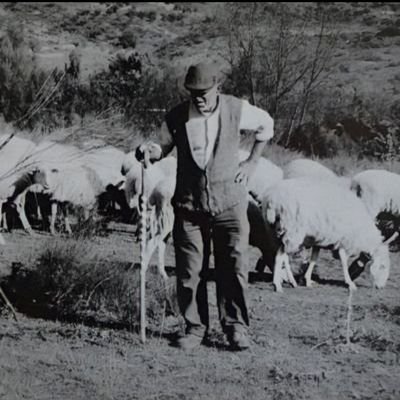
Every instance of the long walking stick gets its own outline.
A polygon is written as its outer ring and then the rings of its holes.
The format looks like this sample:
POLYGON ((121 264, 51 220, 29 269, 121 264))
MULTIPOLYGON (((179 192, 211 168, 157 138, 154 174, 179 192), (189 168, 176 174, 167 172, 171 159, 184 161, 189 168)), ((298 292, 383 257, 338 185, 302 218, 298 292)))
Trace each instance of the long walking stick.
POLYGON ((141 166, 141 192, 139 201, 139 205, 141 212, 140 246, 140 326, 141 340, 144 344, 146 340, 146 309, 145 296, 146 274, 147 267, 146 252, 147 242, 146 244, 147 234, 147 199, 145 191, 145 170, 149 164, 149 156, 148 152, 145 152, 145 157, 141 166))

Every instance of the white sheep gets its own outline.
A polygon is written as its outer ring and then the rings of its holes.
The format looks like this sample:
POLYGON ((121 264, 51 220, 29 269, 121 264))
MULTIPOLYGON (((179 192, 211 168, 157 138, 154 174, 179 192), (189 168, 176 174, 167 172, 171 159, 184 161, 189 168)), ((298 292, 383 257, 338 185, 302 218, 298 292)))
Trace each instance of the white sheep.
MULTIPOLYGON (((277 182, 283 179, 283 170, 279 167, 264 157, 260 157, 255 170, 253 174, 247 183, 247 188, 249 193, 257 200, 261 199, 263 197, 263 193, 271 186, 277 182)), ((239 149, 239 160, 242 161, 246 160, 250 154, 247 150, 239 149)))
POLYGON ((294 159, 284 166, 283 171, 285 180, 286 179, 305 177, 312 177, 321 180, 328 179, 338 183, 346 187, 350 187, 350 178, 344 177, 340 177, 328 168, 320 163, 314 160, 308 159, 294 159))
POLYGON ((50 232, 55 235, 55 224, 57 213, 57 208, 60 204, 64 216, 65 226, 68 233, 72 233, 71 227, 69 222, 67 205, 69 204, 83 209, 85 214, 85 219, 88 219, 90 211, 94 209, 97 203, 97 196, 101 193, 102 187, 101 182, 96 172, 87 167, 77 166, 66 167, 63 165, 61 169, 55 168, 53 165, 50 167, 43 163, 41 170, 45 175, 46 188, 45 193, 49 194, 51 205, 51 215, 50 232))
POLYGON ((285 179, 272 187, 266 192, 262 202, 262 210, 264 217, 270 224, 274 224, 275 230, 281 242, 281 246, 276 255, 273 282, 277 291, 282 291, 282 280, 283 264, 285 264, 288 280, 296 287, 296 283, 290 269, 288 254, 298 251, 302 245, 312 246, 314 250, 306 276, 306 285, 311 286, 311 274, 315 263, 319 248, 329 248, 338 253, 342 264, 345 282, 351 290, 357 289, 350 277, 348 270, 348 257, 353 256, 357 257, 362 253, 370 254, 372 259, 370 270, 374 285, 379 288, 384 287, 389 276, 390 264, 388 245, 382 242, 382 237, 369 214, 362 201, 351 191, 329 180, 323 181, 307 178, 285 179))
POLYGON ((374 170, 366 170, 353 176, 351 182, 351 188, 362 200, 373 219, 377 217, 379 213, 385 211, 397 216, 400 214, 400 175, 396 173, 385 170, 374 170))
MULTIPOLYGON (((159 161, 152 164, 144 170, 145 190, 145 196, 149 199, 154 189, 158 184, 160 182, 167 180, 171 186, 171 192, 175 191, 176 179, 177 161, 175 157, 164 157, 159 161)), ((131 208, 138 208, 138 200, 141 193, 142 177, 142 168, 140 163, 132 163, 131 168, 126 173, 125 190, 126 200, 131 208)))
POLYGON ((76 146, 49 140, 44 140, 39 142, 29 158, 29 162, 34 165, 38 166, 44 163, 48 166, 60 167, 67 167, 72 165, 76 167, 85 165, 84 152, 76 146))
MULTIPOLYGON (((147 267, 154 252, 158 249, 158 262, 157 266, 160 273, 166 282, 168 278, 165 269, 165 253, 167 240, 169 238, 173 228, 174 218, 174 214, 171 202, 173 191, 171 191, 171 183, 168 179, 159 182, 155 187, 148 200, 148 219, 146 241, 146 246, 143 258, 144 265, 147 267)), ((139 225, 139 227, 139 233, 141 230, 139 225)))
POLYGON ((127 175, 129 171, 134 170, 139 171, 141 168, 141 163, 137 160, 135 155, 135 151, 131 151, 124 156, 122 160, 121 169, 121 174, 125 176, 127 175))
POLYGON ((103 190, 102 197, 107 199, 105 208, 109 207, 113 210, 115 209, 117 204, 124 213, 127 209, 127 205, 124 196, 123 187, 125 183, 125 177, 121 172, 122 163, 124 159, 124 152, 112 146, 105 145, 100 147, 88 147, 83 149, 83 155, 84 165, 95 171, 99 177, 102 185, 103 190))
MULTIPOLYGON (((165 271, 165 253, 166 243, 172 231, 174 218, 171 200, 175 190, 177 161, 175 157, 166 157, 144 169, 144 193, 147 199, 147 210, 148 220, 147 225, 146 248, 143 263, 147 266, 154 252, 158 249, 158 269, 165 280, 169 279, 165 271)), ((123 171, 126 175, 125 189, 126 199, 130 207, 139 211, 139 199, 142 192, 142 164, 127 157, 123 163, 123 171)), ((141 232, 141 227, 139 226, 137 232, 141 232)))
MULTIPOLYGON (((27 232, 32 233, 31 227, 26 217, 24 209, 24 200, 26 191, 29 186, 35 183, 37 176, 35 172, 35 166, 28 159, 36 147, 35 143, 29 140, 10 135, 0 135, 0 224, 2 219, 2 206, 6 201, 14 203, 18 214, 20 218, 24 228, 27 232)), ((7 223, 5 217, 3 222, 7 223)), ((5 239, 0 239, 2 243, 5 239)))
MULTIPOLYGON (((0 180, 0 226, 2 221, 2 211, 4 203, 14 204, 18 215, 24 228, 28 233, 32 234, 33 232, 25 213, 25 194, 32 185, 40 184, 44 184, 45 177, 41 171, 35 169, 28 172, 16 174, 16 177, 8 177, 10 178, 0 180)), ((0 244, 4 244, 4 238, 0 235, 0 244)), ((7 229, 6 217, 4 217, 4 224, 7 229)))

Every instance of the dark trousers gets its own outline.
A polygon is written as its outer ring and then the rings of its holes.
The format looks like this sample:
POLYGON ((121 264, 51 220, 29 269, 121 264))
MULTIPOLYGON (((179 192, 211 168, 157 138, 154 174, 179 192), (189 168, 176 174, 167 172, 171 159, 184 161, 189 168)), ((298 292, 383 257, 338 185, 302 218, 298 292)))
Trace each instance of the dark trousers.
POLYGON ((249 225, 246 212, 247 208, 247 202, 243 202, 215 216, 201 213, 178 210, 175 211, 175 220, 173 234, 176 261, 177 281, 177 293, 179 306, 187 325, 188 332, 203 334, 209 328, 209 318, 207 292, 206 271, 209 263, 210 245, 212 239, 215 261, 215 272, 219 317, 223 329, 227 334, 231 328, 239 329, 249 324, 245 295, 247 287, 247 257, 249 234, 249 225))

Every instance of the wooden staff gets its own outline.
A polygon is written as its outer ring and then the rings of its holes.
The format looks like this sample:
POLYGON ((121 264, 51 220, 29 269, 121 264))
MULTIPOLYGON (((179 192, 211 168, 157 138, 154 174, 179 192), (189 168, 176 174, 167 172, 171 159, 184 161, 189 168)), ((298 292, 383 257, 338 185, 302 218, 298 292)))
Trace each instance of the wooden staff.
POLYGON ((146 244, 147 234, 147 199, 145 189, 145 170, 148 166, 150 162, 149 159, 149 154, 146 150, 144 154, 144 159, 141 166, 141 192, 139 201, 139 205, 141 212, 140 246, 140 324, 141 340, 144 344, 146 340, 146 310, 145 295, 146 273, 147 267, 146 252, 147 242, 146 244))

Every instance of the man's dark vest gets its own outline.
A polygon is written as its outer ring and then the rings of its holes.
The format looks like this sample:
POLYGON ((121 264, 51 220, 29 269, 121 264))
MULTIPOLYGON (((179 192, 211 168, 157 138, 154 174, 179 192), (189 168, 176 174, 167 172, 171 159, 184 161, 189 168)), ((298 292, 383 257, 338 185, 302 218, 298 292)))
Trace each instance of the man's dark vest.
POLYGON ((233 182, 238 171, 239 161, 238 151, 240 140, 239 126, 241 113, 241 101, 233 96, 219 95, 219 105, 220 109, 219 122, 219 127, 213 151, 204 170, 197 165, 192 156, 185 125, 188 120, 190 102, 182 103, 170 111, 166 117, 166 122, 177 149, 177 181, 172 203, 175 208, 209 213, 215 215, 236 205, 246 199, 246 189, 242 184, 233 182))

